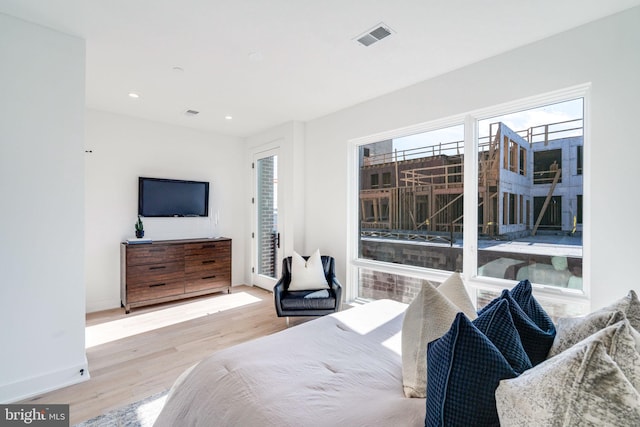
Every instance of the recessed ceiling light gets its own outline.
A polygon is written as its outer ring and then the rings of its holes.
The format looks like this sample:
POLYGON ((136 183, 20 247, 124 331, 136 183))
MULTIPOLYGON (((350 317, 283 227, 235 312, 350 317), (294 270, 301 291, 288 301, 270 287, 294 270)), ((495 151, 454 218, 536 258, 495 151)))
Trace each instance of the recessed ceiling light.
POLYGON ((224 120, 231 120, 234 118, 230 115, 226 115, 224 118, 226 119, 224 120))
POLYGON ((141 96, 139 94, 134 92, 130 92, 129 94, 128 92, 128 96, 131 98, 137 99, 141 96))

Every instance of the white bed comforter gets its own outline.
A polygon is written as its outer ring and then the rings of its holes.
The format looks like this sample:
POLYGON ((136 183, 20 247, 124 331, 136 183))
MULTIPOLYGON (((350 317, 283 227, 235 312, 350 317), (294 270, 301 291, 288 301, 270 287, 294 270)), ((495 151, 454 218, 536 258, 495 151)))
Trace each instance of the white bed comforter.
POLYGON ((402 385, 401 336, 402 321, 406 305, 391 300, 381 300, 311 321, 284 331, 216 352, 186 372, 176 381, 156 422, 156 427, 197 426, 298 426, 423 426, 425 417, 425 399, 404 398, 402 385))

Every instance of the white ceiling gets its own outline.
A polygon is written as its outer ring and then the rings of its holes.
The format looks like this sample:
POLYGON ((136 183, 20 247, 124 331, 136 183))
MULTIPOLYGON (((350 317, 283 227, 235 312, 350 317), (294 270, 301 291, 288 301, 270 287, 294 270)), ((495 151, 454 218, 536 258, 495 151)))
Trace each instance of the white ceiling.
POLYGON ((0 0, 0 12, 86 39, 86 102, 88 107, 193 128, 244 137, 291 120, 307 121, 353 105, 640 4, 637 0, 274 0, 0 0), (382 22, 389 26, 395 33, 366 49, 353 39, 382 22), (188 109, 200 111, 196 117, 188 117, 183 113, 188 109), (137 101, 128 97, 129 92, 140 93, 137 101))

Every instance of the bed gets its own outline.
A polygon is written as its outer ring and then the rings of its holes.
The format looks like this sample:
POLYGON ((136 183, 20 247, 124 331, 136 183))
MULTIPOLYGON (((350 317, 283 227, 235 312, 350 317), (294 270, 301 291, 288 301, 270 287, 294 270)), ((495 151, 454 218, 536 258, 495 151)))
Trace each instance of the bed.
POLYGON ((583 427, 587 425, 640 426, 640 301, 635 291, 608 306, 582 317, 558 319, 556 326, 533 297, 531 284, 524 280, 475 313, 461 302, 470 300, 459 275, 455 274, 437 288, 427 283, 409 305, 389 300, 379 300, 317 319, 272 335, 231 347, 213 354, 188 370, 177 379, 156 422, 156 427, 193 426, 437 426, 447 425, 484 426, 548 426, 583 427))
POLYGON ((308 322, 281 332, 216 352, 181 375, 172 388, 155 425, 159 427, 190 426, 330 426, 335 425, 356 426, 425 426, 425 399, 405 398, 402 384, 401 335, 402 321, 407 305, 389 300, 379 300, 308 322))

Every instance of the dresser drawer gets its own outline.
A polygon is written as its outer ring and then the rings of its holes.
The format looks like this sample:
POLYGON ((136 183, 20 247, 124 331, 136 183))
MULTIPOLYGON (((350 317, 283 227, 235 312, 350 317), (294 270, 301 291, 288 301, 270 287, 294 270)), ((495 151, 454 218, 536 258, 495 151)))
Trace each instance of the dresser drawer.
POLYGON ((218 272, 205 274, 190 274, 185 277, 185 292, 193 292, 212 289, 229 287, 231 282, 231 278, 228 271, 222 271, 218 272))
POLYGON ((185 266, 185 274, 199 273, 212 272, 212 273, 225 271, 230 270, 231 264, 231 259, 227 259, 205 258, 207 259, 195 260, 187 260, 185 266))
POLYGON ((184 244, 184 255, 188 258, 208 257, 214 254, 221 257, 226 257, 231 255, 231 241, 213 241, 211 242, 194 243, 184 244))
POLYGON ((126 256, 126 262, 128 267, 131 266, 158 263, 159 261, 166 262, 178 261, 184 259, 184 245, 175 245, 142 244, 128 247, 127 249, 126 256))
POLYGON ((161 282, 177 280, 184 278, 184 260, 173 262, 168 262, 152 264, 140 265, 128 267, 126 271, 127 286, 133 286, 138 284, 154 282, 161 282))
POLYGON ((127 288, 127 303, 133 303, 183 294, 185 289, 184 285, 184 281, 182 278, 177 281, 161 281, 134 285, 127 288))

